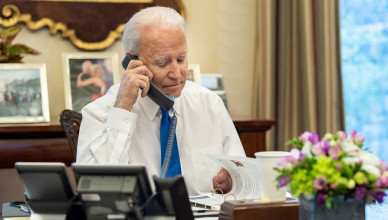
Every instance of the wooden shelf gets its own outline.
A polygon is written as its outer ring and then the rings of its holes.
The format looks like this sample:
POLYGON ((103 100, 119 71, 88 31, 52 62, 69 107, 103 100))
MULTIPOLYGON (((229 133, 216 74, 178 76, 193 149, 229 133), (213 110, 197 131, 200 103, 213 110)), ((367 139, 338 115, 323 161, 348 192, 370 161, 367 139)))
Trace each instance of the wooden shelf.
POLYGON ((21 161, 28 162, 63 162, 68 165, 69 165, 73 162, 72 155, 66 136, 62 128, 59 123, 26 124, 12 124, 6 125, 4 124, 0 126, 0 168, 13 168, 15 162, 21 161))
MULTIPOLYGON (((68 165, 74 162, 68 141, 62 128, 58 122, 53 123, 31 124, 4 124, 0 126, 0 168, 13 168, 15 162, 21 161, 38 162, 62 162, 68 165)), ((275 125, 275 121, 269 120, 235 120, 234 122, 245 150, 248 157, 254 157, 255 152, 266 150, 266 131, 275 125)))

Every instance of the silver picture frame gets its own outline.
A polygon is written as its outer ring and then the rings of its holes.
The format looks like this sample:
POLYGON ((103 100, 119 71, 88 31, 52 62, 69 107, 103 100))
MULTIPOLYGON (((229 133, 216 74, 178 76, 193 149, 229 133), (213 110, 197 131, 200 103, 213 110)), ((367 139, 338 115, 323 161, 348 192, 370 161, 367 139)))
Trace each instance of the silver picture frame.
POLYGON ((49 122, 50 120, 49 106, 46 71, 46 65, 41 63, 29 63, 25 64, 0 64, 0 124, 9 123, 36 123, 49 122))
POLYGON ((63 53, 64 73, 65 106, 68 109, 79 111, 87 104, 104 95, 110 87, 120 81, 120 77, 118 57, 118 53, 108 52, 75 52, 71 53, 63 53))
POLYGON ((198 64, 189 64, 188 67, 188 71, 186 79, 187 80, 194 82, 198 84, 200 84, 200 65, 198 64))

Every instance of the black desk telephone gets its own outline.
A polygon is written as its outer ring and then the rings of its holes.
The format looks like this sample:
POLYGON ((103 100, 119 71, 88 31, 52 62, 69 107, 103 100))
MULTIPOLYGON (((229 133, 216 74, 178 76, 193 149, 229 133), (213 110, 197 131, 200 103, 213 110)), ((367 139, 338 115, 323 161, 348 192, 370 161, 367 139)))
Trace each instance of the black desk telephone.
MULTIPOLYGON (((163 109, 167 111, 169 111, 172 107, 174 105, 174 101, 172 100, 166 95, 162 92, 152 83, 150 83, 150 86, 147 96, 157 104, 163 109)), ((133 55, 129 55, 127 54, 124 58, 122 62, 124 69, 126 69, 129 63, 132 59, 137 60, 138 58, 137 56, 133 55)))

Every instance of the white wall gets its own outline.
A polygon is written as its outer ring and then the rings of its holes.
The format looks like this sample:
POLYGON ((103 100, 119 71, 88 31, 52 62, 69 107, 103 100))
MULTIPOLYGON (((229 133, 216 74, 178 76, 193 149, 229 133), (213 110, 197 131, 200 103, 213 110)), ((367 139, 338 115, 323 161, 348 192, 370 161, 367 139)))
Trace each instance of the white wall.
MULTIPOLYGON (((182 0, 186 8, 187 36, 189 51, 189 62, 200 64, 201 73, 222 73, 228 98, 229 110, 232 118, 252 118, 252 85, 254 61, 255 33, 255 22, 256 4, 255 0, 182 0)), ((26 56, 23 62, 46 63, 48 83, 50 114, 53 120, 57 120, 60 112, 65 108, 64 89, 64 71, 62 53, 67 52, 83 52, 71 44, 69 40, 62 38, 59 33, 51 36, 47 28, 36 31, 31 31, 24 27, 22 31, 14 42, 24 43, 41 52, 39 56, 26 56)), ((121 40, 115 42, 112 46, 103 52, 117 52, 119 56, 120 61, 123 57, 121 40)))

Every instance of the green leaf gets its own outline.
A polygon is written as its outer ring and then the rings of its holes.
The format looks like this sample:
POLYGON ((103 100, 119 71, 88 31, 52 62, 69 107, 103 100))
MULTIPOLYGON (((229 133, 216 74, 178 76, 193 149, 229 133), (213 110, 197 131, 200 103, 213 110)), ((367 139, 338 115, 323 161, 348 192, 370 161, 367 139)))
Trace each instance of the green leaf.
POLYGON ((1 38, 6 37, 13 37, 15 36, 20 32, 21 28, 20 26, 14 26, 3 30, 0 32, 0 36, 1 38))
POLYGON ((14 26, 16 27, 12 27, 5 30, 3 32, 4 35, 2 36, 1 37, 4 43, 8 45, 8 44, 12 44, 11 43, 19 32, 20 32, 21 28, 22 27, 18 27, 14 26))
POLYGON ((298 148, 301 149, 303 147, 303 143, 301 139, 299 138, 301 137, 296 137, 290 140, 285 143, 285 146, 294 145, 298 148))
POLYGON ((351 168, 346 163, 342 163, 342 167, 341 171, 342 175, 343 176, 350 179, 351 178, 353 177, 353 172, 351 168))
POLYGON ((32 54, 39 54, 39 52, 23 44, 14 44, 12 47, 16 49, 20 49, 24 52, 21 53, 32 54))
POLYGON ((0 62, 5 63, 21 63, 24 54, 30 54, 35 55, 40 53, 36 50, 31 48, 23 44, 16 44, 12 45, 11 43, 16 36, 21 30, 21 26, 14 26, 1 31, 0 32, 0 62))
POLYGON ((13 55, 18 55, 24 53, 25 53, 25 52, 24 48, 18 47, 17 47, 11 46, 13 47, 9 47, 7 51, 11 57, 13 55))

